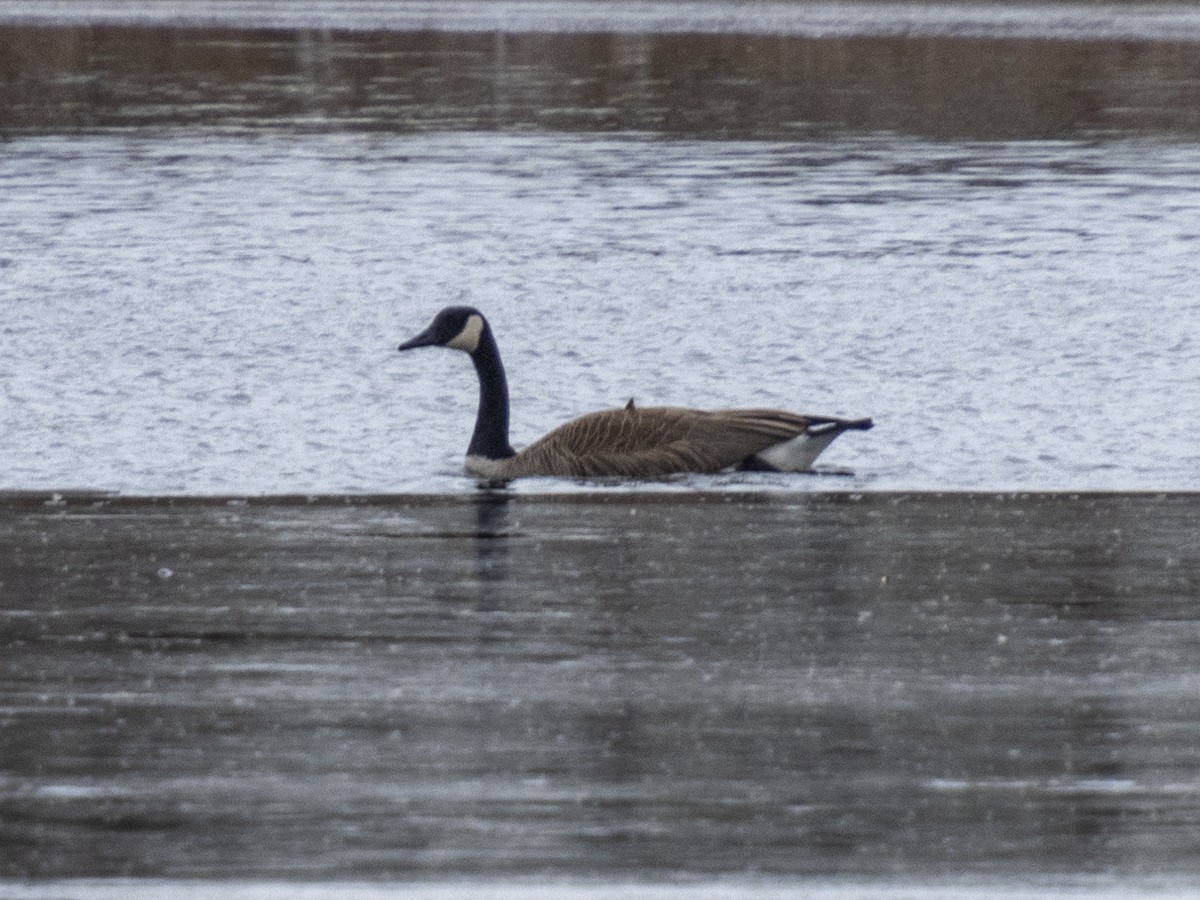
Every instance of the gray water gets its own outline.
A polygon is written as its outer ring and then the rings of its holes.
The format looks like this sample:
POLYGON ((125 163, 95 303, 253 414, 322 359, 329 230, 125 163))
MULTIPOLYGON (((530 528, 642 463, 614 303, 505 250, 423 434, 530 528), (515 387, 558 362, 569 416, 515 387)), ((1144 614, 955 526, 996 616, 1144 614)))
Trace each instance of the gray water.
POLYGON ((0 167, 11 196, 0 225, 22 245, 6 267, 5 422, 0 447, 8 486, 79 486, 148 492, 411 491, 473 489, 459 469, 474 416, 475 372, 458 353, 395 353, 443 303, 469 302, 489 312, 508 360, 518 446, 577 413, 619 404, 776 405, 805 412, 876 416, 876 432, 845 437, 824 459, 859 472, 858 488, 1186 488, 1195 486, 1200 404, 1195 279, 1200 233, 1200 158, 1194 146, 946 145, 884 136, 785 144, 662 142, 653 139, 437 134, 402 138, 354 136, 210 138, 197 147, 173 137, 37 138, 10 146, 0 167))
POLYGON ((236 501, 9 498, 0 510, 3 651, 0 655, 0 877, 297 878, 329 882, 488 877, 554 880, 799 879, 933 885, 964 878, 997 885, 1134 886, 1157 879, 1180 890, 1199 876, 1200 742, 1197 498, 1177 495, 700 494, 638 498, 609 492, 568 497, 386 498, 236 501))
POLYGON ((1197 263, 1200 240, 1200 20, 1194 6, 556 3, 0 3, 0 898, 228 897, 525 895, 540 884, 550 896, 886 897, 1189 894, 1198 875, 1195 471, 1200 457, 1197 263), (844 436, 822 460, 842 478, 742 474, 628 485, 536 480, 491 494, 460 473, 475 404, 474 374, 458 353, 395 353, 445 303, 474 303, 492 318, 509 369, 518 446, 575 414, 614 404, 759 405, 876 418, 874 431, 844 436))

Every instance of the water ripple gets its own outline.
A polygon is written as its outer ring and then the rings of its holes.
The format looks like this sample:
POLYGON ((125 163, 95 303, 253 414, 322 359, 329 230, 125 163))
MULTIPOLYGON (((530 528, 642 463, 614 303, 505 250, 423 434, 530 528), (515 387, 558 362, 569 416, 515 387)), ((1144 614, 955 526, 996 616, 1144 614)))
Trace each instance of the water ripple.
POLYGON ((23 139, 0 156, 0 176, 12 199, 0 211, 12 261, 0 290, 8 316, 0 341, 1 485, 159 491, 461 490, 471 483, 456 475, 475 407, 473 373, 453 353, 396 356, 394 346, 446 302, 471 302, 489 311, 500 334, 514 392, 514 440, 520 445, 574 414, 627 401, 718 406, 751 403, 878 418, 879 429, 838 443, 828 458, 882 487, 1194 488, 1199 433, 1183 411, 1200 408, 1200 348, 1192 337, 1200 156, 1195 145, 1156 143, 945 144, 879 134, 808 143, 658 141, 645 138, 450 134, 402 137, 330 136, 181 140, 155 136, 23 139))

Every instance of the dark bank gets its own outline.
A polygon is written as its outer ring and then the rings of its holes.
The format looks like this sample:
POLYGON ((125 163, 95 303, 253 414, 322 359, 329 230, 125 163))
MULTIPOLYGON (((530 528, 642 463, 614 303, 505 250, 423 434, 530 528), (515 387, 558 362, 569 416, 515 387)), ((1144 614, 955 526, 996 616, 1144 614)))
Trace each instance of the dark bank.
POLYGON ((355 31, 12 23, 0 27, 0 129, 12 135, 188 126, 241 130, 410 132, 436 130, 640 131, 685 137, 791 139, 836 130, 892 131, 935 138, 1016 139, 1142 134, 1194 136, 1200 129, 1200 61, 1194 41, 1057 40, 943 35, 802 37, 786 35, 638 33, 459 33, 452 31, 355 31))

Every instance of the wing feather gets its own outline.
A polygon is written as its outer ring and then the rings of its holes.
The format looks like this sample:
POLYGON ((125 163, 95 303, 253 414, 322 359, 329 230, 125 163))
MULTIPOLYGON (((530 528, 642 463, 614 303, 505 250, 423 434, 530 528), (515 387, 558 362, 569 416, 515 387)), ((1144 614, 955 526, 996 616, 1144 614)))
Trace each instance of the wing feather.
POLYGON ((531 475, 656 477, 682 472, 712 473, 734 466, 762 450, 803 433, 811 420, 803 416, 771 409, 736 409, 705 411, 668 407, 626 408, 591 413, 560 426, 501 465, 502 477, 531 475))

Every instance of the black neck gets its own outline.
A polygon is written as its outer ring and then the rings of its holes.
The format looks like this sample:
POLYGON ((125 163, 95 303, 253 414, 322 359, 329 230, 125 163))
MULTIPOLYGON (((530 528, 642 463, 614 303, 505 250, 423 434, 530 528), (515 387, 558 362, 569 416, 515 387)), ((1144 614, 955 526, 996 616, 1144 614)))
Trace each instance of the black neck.
POLYGON ((471 356, 479 378, 480 394, 476 423, 467 454, 492 459, 502 459, 514 456, 515 452, 509 443, 509 402, 506 378, 498 349, 492 336, 490 326, 484 326, 478 346, 471 356))

